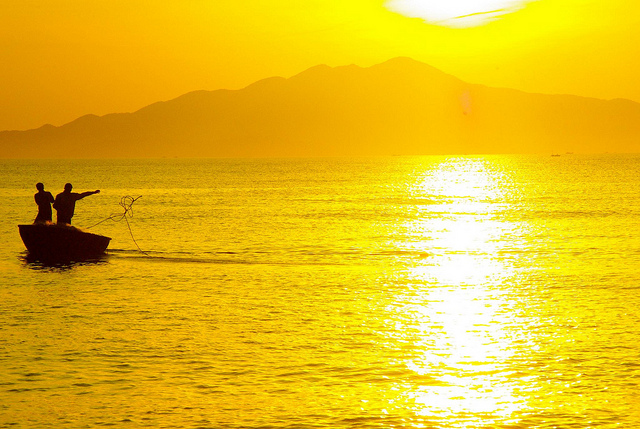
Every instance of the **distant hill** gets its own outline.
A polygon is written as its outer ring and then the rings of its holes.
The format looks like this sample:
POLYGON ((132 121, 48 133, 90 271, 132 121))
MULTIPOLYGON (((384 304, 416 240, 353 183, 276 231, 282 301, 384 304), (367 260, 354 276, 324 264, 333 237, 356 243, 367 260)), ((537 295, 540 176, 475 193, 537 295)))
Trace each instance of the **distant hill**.
POLYGON ((0 132, 0 158, 197 157, 250 157, 518 153, 593 152, 640 152, 640 104, 621 99, 609 101, 566 95, 542 95, 465 83, 430 66, 407 58, 397 58, 368 68, 316 66, 288 79, 275 77, 262 80, 240 90, 195 91, 166 102, 158 102, 132 113, 110 114, 100 117, 88 114, 60 127, 48 125, 33 130, 0 132))

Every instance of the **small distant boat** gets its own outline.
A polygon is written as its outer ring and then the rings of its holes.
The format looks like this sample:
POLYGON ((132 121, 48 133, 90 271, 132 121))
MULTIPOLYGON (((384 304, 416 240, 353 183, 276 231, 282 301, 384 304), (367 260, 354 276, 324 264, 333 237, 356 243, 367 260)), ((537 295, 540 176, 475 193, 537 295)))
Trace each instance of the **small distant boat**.
POLYGON ((41 260, 50 261, 82 261, 99 257, 105 253, 111 238, 86 232, 70 225, 48 224, 18 225, 21 237, 31 257, 41 260))

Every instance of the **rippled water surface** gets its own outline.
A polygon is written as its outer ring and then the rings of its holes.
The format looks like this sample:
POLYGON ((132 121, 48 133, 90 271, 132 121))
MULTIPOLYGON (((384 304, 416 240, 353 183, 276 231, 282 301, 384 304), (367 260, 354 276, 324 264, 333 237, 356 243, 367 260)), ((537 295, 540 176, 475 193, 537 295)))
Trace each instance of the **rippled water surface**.
POLYGON ((222 160, 0 161, 0 215, 0 427, 24 427, 295 428, 640 428, 640 207, 640 155, 575 155, 283 160, 222 160), (78 202, 73 224, 87 228, 118 212, 122 195, 140 196, 127 223, 106 221, 89 230, 113 238, 108 256, 98 261, 54 266, 29 261, 16 225, 31 222, 36 213, 33 197, 38 180, 55 195, 69 181, 77 192, 101 188, 101 193, 78 202))

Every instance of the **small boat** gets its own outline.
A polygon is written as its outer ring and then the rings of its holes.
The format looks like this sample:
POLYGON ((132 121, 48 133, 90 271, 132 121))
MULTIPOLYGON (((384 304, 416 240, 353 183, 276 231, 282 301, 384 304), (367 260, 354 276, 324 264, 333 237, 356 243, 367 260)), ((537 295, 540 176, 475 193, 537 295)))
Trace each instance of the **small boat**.
POLYGON ((86 232, 70 225, 61 225, 49 223, 38 223, 29 225, 18 225, 21 237, 31 257, 41 260, 52 261, 82 261, 99 257, 105 253, 111 238, 86 232))

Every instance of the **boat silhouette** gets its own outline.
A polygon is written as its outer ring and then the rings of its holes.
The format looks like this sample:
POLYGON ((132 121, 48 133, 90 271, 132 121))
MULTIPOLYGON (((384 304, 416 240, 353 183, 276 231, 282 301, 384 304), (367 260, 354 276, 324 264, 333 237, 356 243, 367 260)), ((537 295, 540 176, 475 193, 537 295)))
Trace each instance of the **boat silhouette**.
POLYGON ((83 231, 70 225, 63 225, 47 223, 37 224, 27 225, 18 225, 20 235, 31 258, 46 261, 83 261, 99 257, 105 253, 111 238, 83 231))

